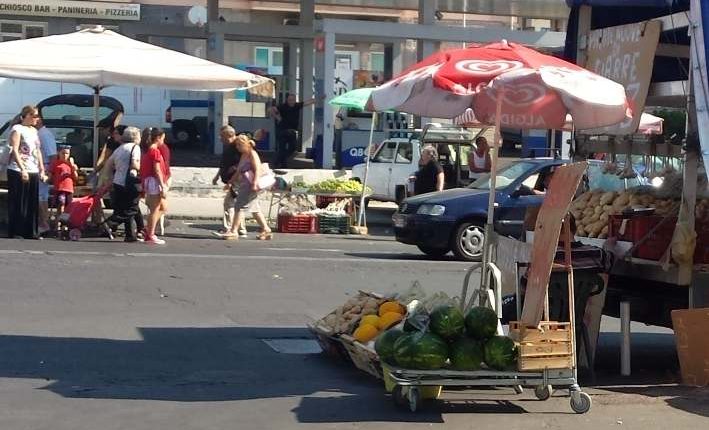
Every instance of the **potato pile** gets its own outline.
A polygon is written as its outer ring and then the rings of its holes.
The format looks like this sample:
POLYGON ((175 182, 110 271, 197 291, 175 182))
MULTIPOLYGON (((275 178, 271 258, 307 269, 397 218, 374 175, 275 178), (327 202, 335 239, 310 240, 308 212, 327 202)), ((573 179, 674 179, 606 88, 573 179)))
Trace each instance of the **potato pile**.
POLYGON ((321 323, 325 325, 333 334, 348 333, 353 329, 355 324, 362 316, 369 315, 378 315, 379 305, 386 301, 385 299, 380 299, 367 295, 362 294, 348 300, 345 304, 341 306, 321 320, 321 323))
POLYGON ((601 190, 592 190, 583 194, 572 203, 570 211, 576 221, 577 231, 576 236, 604 239, 608 237, 608 225, 610 216, 619 214, 628 208, 635 209, 654 208, 657 215, 664 216, 676 215, 680 204, 671 199, 659 199, 648 193, 635 193, 631 191, 615 192, 605 192, 601 190))

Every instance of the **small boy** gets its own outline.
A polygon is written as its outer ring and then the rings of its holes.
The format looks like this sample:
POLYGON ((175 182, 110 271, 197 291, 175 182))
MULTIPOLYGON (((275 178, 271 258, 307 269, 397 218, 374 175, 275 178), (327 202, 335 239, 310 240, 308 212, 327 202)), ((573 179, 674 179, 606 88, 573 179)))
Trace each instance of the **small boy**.
POLYGON ((74 182, 78 180, 78 168, 70 154, 71 147, 67 145, 59 145, 57 157, 50 166, 50 177, 52 181, 56 200, 57 216, 57 230, 59 234, 61 227, 60 218, 65 209, 71 202, 74 191, 74 182))

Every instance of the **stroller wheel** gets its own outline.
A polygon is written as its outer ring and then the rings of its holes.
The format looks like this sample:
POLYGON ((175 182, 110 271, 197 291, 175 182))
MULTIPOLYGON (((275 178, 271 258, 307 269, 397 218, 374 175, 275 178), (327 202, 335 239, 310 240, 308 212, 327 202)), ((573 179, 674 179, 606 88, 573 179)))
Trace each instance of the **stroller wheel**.
POLYGON ((81 237, 81 231, 78 229, 71 229, 69 232, 69 237, 71 241, 78 241, 81 237))

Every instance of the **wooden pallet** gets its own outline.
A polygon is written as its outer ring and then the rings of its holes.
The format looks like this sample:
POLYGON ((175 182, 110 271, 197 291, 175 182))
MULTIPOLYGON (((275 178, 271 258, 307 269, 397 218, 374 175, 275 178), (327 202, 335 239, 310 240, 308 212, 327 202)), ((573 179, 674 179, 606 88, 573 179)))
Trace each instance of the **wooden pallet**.
POLYGON ((573 348, 571 340, 571 324, 563 322, 541 321, 538 327, 527 327, 519 322, 510 322, 510 337, 518 343, 518 371, 528 371, 548 369, 561 369, 573 367, 573 348))

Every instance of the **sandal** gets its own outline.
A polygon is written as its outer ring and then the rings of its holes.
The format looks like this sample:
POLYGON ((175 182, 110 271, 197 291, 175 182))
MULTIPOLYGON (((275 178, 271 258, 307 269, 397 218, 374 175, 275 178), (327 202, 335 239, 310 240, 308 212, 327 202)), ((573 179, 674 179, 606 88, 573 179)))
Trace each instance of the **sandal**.
POLYGON ((235 233, 229 232, 222 233, 213 231, 212 233, 213 235, 225 240, 237 240, 239 236, 235 233))
POLYGON ((269 232, 263 231, 265 232, 261 232, 257 237, 258 240, 272 240, 273 236, 273 235, 272 231, 267 231, 269 232))

